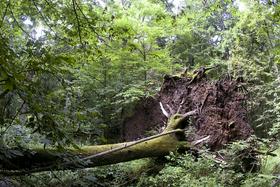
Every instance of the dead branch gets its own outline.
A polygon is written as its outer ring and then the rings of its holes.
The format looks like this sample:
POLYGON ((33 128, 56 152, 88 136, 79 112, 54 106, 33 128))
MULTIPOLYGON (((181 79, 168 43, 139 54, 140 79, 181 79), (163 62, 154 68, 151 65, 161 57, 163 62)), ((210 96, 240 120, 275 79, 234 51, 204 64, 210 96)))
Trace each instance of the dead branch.
POLYGON ((164 108, 161 102, 159 102, 160 106, 161 109, 164 115, 168 118, 170 117, 170 115, 164 108))

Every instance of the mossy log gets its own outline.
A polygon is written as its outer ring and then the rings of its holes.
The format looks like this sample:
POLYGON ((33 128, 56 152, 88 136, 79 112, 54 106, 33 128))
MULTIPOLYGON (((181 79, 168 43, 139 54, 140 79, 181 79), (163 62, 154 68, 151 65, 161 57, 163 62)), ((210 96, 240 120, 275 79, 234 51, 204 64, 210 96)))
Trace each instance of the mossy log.
POLYGON ((172 151, 176 151, 178 148, 189 147, 189 145, 181 138, 185 135, 183 129, 188 117, 197 114, 194 110, 183 115, 175 114, 169 120, 166 129, 160 134, 135 141, 113 144, 88 146, 84 146, 79 149, 70 148, 66 148, 63 151, 55 149, 42 149, 44 148, 27 150, 22 153, 15 149, 10 149, 8 156, 1 156, 0 158, 2 173, 9 175, 22 174, 42 171, 55 170, 86 168, 98 166, 118 163, 142 158, 163 156, 168 154, 172 151))

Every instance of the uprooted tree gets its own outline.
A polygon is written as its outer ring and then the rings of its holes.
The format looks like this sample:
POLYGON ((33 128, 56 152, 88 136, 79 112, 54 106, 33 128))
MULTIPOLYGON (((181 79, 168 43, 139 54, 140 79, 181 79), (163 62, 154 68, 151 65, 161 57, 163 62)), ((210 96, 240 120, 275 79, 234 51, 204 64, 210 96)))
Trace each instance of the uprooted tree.
POLYGON ((243 86, 242 79, 234 79, 230 76, 226 76, 215 81, 211 81, 206 78, 205 70, 202 72, 198 71, 194 77, 165 76, 163 84, 159 93, 152 98, 147 98, 143 100, 135 110, 135 114, 125 121, 125 127, 127 132, 124 136, 128 139, 132 137, 129 131, 133 128, 137 129, 142 122, 143 128, 151 124, 160 126, 162 130, 159 134, 143 138, 139 140, 115 144, 84 146, 79 149, 73 148, 65 148, 63 151, 52 148, 41 148, 23 151, 18 148, 10 149, 0 156, 0 162, 1 172, 7 174, 21 174, 40 171, 85 168, 122 162, 147 157, 155 157, 167 155, 172 151, 192 149, 193 148, 199 149, 202 145, 208 146, 210 150, 216 150, 221 148, 228 143, 234 141, 248 138, 253 132, 247 121, 246 112, 246 90, 243 86))

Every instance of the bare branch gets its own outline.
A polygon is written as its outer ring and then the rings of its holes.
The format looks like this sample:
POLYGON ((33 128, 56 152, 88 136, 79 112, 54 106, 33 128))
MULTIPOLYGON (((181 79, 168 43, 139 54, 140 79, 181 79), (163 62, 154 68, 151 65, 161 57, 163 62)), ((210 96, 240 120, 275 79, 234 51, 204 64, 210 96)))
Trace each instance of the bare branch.
POLYGON ((182 115, 182 119, 184 119, 190 116, 192 116, 196 114, 197 114, 197 110, 194 110, 190 111, 182 115))
POLYGON ((161 109, 164 115, 168 118, 170 117, 170 115, 164 108, 161 102, 159 102, 160 106, 161 109))
POLYGON ((210 138, 210 135, 207 136, 201 139, 197 140, 193 142, 192 143, 193 146, 195 146, 201 143, 202 142, 206 141, 207 140, 210 138))
POLYGON ((169 107, 171 106, 167 104, 167 106, 169 110, 171 115, 174 115, 175 113, 175 111, 171 108, 173 107, 169 107))

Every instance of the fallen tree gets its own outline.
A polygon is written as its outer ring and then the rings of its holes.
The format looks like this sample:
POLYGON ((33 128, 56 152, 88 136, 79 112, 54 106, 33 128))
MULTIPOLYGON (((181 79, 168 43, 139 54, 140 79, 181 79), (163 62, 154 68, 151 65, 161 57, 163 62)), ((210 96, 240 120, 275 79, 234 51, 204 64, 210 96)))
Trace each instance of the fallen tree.
MULTIPOLYGON (((63 151, 52 148, 45 149, 41 148, 29 150, 15 149, 10 149, 3 151, 0 157, 0 163, 1 173, 8 175, 24 174, 34 172, 54 170, 85 168, 117 163, 147 157, 155 157, 167 155, 170 151, 184 150, 205 145, 214 150, 221 148, 228 143, 235 140, 246 139, 251 135, 252 131, 247 121, 245 109, 243 103, 246 99, 245 95, 242 90, 242 81, 232 79, 228 77, 212 82, 207 79, 205 75, 205 71, 199 73, 199 71, 193 78, 170 76, 165 76, 164 82, 158 95, 153 99, 152 103, 157 103, 157 105, 148 105, 147 110, 157 110, 160 116, 152 116, 156 119, 162 120, 162 124, 159 124, 164 130, 158 134, 153 136, 143 138, 139 140, 113 144, 88 146, 84 146, 79 149, 69 148, 65 148, 63 151)), ((138 123, 142 121, 133 118, 141 116, 136 107, 136 114, 128 119, 126 122, 133 120, 138 123)))
POLYGON ((51 170, 57 170, 99 166, 104 165, 117 163, 141 158, 163 156, 168 154, 169 152, 187 148, 193 146, 198 142, 193 142, 193 144, 189 144, 185 141, 181 141, 184 133, 183 127, 186 120, 191 116, 196 114, 196 111, 192 111, 183 115, 176 114, 172 116, 167 127, 162 133, 135 141, 113 144, 90 146, 86 146, 76 149, 69 148, 62 152, 55 149, 40 149, 26 150, 23 154, 19 154, 19 149, 11 149, 7 155, 11 156, 1 158, 1 166, 4 170, 1 173, 12 174, 23 174, 27 173, 51 170), (14 170, 10 172, 6 170, 14 170))

